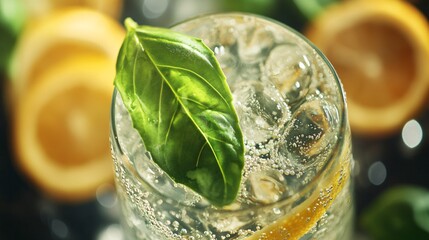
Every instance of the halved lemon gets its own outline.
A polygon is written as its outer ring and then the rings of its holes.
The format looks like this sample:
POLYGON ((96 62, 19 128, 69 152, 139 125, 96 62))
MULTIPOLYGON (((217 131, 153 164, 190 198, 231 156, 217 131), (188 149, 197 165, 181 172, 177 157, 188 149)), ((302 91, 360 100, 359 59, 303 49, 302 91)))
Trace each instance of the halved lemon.
POLYGON ((35 84, 20 100, 16 106, 16 113, 13 132, 17 161, 22 170, 30 177, 37 186, 55 199, 71 201, 87 199, 93 197, 98 187, 103 183, 112 182, 113 174, 109 145, 109 117, 111 96, 113 89, 112 81, 115 75, 114 61, 95 55, 80 55, 64 61, 40 75, 35 84))
POLYGON ((429 29, 427 20, 416 8, 404 1, 378 0, 356 0, 342 2, 330 7, 312 22, 305 34, 327 57, 332 63, 344 85, 348 101, 350 123, 353 132, 368 135, 384 135, 396 132, 402 127, 404 123, 417 114, 422 108, 425 103, 429 80, 429 29))
POLYGON ((121 0, 40 0, 36 1, 32 0, 21 0, 25 4, 28 14, 29 20, 45 16, 58 9, 75 6, 87 7, 97 11, 101 12, 110 16, 114 18, 119 18, 122 11, 122 7, 123 1, 121 0))
POLYGON ((111 59, 115 61, 125 34, 125 30, 118 22, 104 14, 85 8, 68 8, 53 13, 26 27, 19 39, 12 61, 11 68, 11 75, 13 94, 13 99, 21 98, 27 89, 32 87, 39 75, 49 68, 53 68, 62 61, 76 55, 89 53, 111 59))

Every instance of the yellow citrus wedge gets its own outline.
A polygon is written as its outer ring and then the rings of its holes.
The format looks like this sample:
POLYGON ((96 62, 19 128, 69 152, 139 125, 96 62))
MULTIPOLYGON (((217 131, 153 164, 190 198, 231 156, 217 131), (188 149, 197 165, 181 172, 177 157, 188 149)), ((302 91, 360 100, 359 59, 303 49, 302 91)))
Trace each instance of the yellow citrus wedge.
POLYGON ((333 170, 328 173, 326 177, 319 182, 319 190, 315 190, 306 200, 296 207, 288 214, 279 220, 257 232, 248 238, 246 240, 277 240, 282 239, 293 240, 297 240, 309 232, 328 210, 331 205, 341 192, 347 185, 350 175, 350 161, 344 161, 333 167, 333 170))
POLYGON ((21 0, 25 5, 28 13, 27 13, 30 20, 36 19, 45 16, 58 9, 77 6, 86 7, 90 8, 108 15, 114 18, 119 18, 122 11, 122 7, 123 1, 121 0, 40 0, 36 1, 32 0, 21 0))
POLYGON ((12 61, 11 80, 12 80, 13 98, 21 98, 26 89, 31 88, 38 76, 48 68, 53 68, 62 61, 76 55, 89 53, 106 57, 115 61, 126 32, 121 25, 116 21, 105 15, 92 10, 81 8, 71 8, 58 11, 47 16, 39 21, 36 21, 25 29, 18 42, 12 61))
POLYGON ((112 181, 113 175, 109 145, 109 117, 111 96, 113 89, 112 81, 115 75, 114 62, 96 55, 88 55, 84 58, 79 56, 69 59, 41 74, 36 84, 22 98, 17 105, 14 127, 14 144, 16 152, 17 161, 22 170, 46 193, 56 199, 70 201, 87 199, 94 196, 97 188, 102 184, 112 181))
POLYGON ((418 113, 425 103, 428 88, 429 76, 429 29, 427 20, 417 9, 405 1, 377 0, 354 0, 340 3, 330 7, 312 22, 305 34, 327 57, 332 63, 344 85, 347 96, 350 122, 352 131, 359 134, 380 136, 397 132, 403 125, 407 121, 418 113))

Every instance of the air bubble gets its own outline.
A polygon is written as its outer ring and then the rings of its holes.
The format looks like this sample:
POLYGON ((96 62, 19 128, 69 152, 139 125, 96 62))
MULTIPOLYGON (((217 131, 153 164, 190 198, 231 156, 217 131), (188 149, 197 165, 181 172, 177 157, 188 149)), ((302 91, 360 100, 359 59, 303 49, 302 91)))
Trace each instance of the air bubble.
POLYGON ((278 208, 273 208, 273 213, 277 215, 281 214, 281 210, 278 208))

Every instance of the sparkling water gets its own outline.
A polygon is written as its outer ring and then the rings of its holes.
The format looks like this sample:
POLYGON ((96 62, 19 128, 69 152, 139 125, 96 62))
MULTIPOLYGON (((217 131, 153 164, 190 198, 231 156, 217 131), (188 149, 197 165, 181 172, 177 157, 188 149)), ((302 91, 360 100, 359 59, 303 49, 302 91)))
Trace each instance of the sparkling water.
MULTIPOLYGON (((115 93, 112 111, 112 152, 115 165, 117 189, 122 205, 124 230, 130 239, 246 239, 265 227, 285 218, 297 209, 308 203, 315 193, 322 204, 326 204, 326 211, 299 239, 346 239, 350 233, 352 209, 350 178, 350 137, 341 87, 331 67, 318 51, 296 33, 282 25, 269 20, 250 15, 234 14, 205 16, 179 25, 173 29, 201 38, 213 50, 224 72, 233 95, 234 103, 243 133, 245 145, 245 163, 240 191, 236 201, 222 209, 215 208, 199 195, 179 184, 174 183, 152 160, 137 132, 132 127, 131 121, 119 95, 115 93), (333 188, 332 181, 343 182, 338 194, 328 199, 330 195, 322 190, 333 188), (337 176, 334 169, 341 169, 344 173, 337 176), (336 177, 333 181, 327 180, 331 175, 336 177)), ((293 232, 286 235, 292 237, 293 232)))

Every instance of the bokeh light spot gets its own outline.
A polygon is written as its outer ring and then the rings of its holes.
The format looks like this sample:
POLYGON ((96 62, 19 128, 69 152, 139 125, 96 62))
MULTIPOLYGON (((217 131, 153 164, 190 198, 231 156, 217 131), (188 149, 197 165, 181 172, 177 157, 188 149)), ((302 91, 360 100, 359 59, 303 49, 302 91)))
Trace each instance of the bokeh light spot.
POLYGON ((418 146, 421 142, 423 138, 423 131, 421 125, 415 120, 409 120, 404 126, 402 130, 402 139, 405 145, 410 148, 414 148, 418 146))
POLYGON ((145 0, 143 3, 142 9, 143 13, 144 16, 149 19, 153 19, 161 17, 166 11, 169 4, 169 0, 145 0))
POLYGON ((107 208, 111 208, 115 206, 117 202, 117 198, 116 193, 114 187, 110 184, 106 184, 99 187, 96 192, 96 198, 99 204, 104 207, 107 208))
POLYGON ((57 219, 54 219, 51 224, 51 230, 57 237, 62 238, 66 238, 68 235, 68 228, 66 224, 62 221, 57 219))
POLYGON ((121 227, 117 224, 111 224, 102 230, 99 234, 97 238, 97 240, 123 240, 124 238, 124 236, 121 227))
POLYGON ((376 162, 375 162, 369 167, 368 172, 368 178, 369 180, 372 184, 377 186, 382 184, 385 180, 387 176, 387 171, 385 166, 382 162, 378 161, 376 162))

